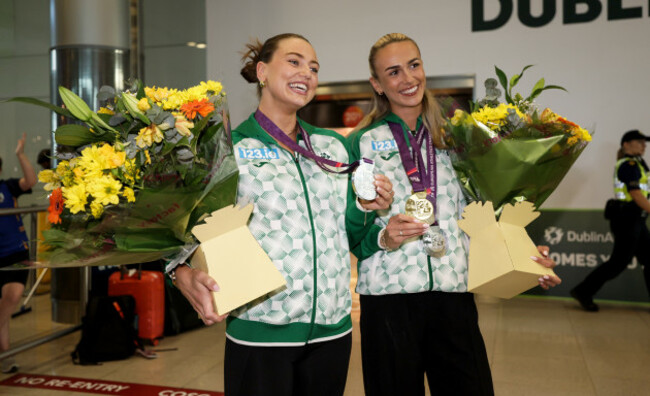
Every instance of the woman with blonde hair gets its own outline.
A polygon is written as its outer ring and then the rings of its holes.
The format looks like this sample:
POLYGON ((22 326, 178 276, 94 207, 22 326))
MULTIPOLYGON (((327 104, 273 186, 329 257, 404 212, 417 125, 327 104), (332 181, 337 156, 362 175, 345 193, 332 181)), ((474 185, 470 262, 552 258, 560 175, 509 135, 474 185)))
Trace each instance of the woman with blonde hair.
MULTIPOLYGON (((426 89, 426 77, 418 45, 410 38, 400 33, 391 33, 380 38, 370 49, 369 63, 371 74, 370 81, 374 92, 372 109, 359 128, 349 136, 352 159, 364 157, 374 161, 377 171, 390 176, 395 194, 391 208, 369 217, 376 223, 363 242, 352 250, 359 260, 357 291, 360 295, 361 310, 360 323, 364 386, 367 395, 424 395, 423 377, 427 378, 432 395, 493 395, 491 374, 483 340, 478 324, 478 315, 473 295, 467 292, 468 240, 456 223, 466 204, 461 188, 446 150, 443 137, 441 112, 434 98, 426 89), (374 234, 379 241, 379 249, 370 243, 374 234)), ((540 278, 541 287, 547 288, 560 282, 559 277, 540 278)), ((538 260, 542 265, 553 266, 555 262, 547 258, 538 260)), ((548 249, 539 248, 545 257, 548 249)))

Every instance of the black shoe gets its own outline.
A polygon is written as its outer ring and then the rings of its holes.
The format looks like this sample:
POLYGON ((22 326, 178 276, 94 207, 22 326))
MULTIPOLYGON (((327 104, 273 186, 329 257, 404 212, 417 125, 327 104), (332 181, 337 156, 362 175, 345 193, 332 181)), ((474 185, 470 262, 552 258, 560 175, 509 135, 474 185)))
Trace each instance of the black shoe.
POLYGON ((570 291, 570 295, 576 300, 577 300, 585 311, 595 312, 599 311, 598 305, 594 303, 592 297, 589 297, 582 295, 576 291, 575 288, 570 291))

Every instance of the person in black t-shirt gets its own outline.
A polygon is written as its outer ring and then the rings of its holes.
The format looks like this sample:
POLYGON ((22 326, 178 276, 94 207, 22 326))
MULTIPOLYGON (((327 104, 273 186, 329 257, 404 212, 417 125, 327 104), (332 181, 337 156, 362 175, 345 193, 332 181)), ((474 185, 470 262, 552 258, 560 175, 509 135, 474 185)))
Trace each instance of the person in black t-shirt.
POLYGON ((650 138, 642 134, 637 130, 632 130, 625 133, 621 140, 621 146, 618 153, 614 177, 614 187, 615 197, 619 202, 619 211, 610 217, 610 227, 614 237, 614 247, 609 260, 603 263, 595 269, 579 284, 571 290, 571 296, 575 298, 585 310, 594 312, 599 310, 598 305, 593 302, 593 297, 605 282, 614 278, 623 272, 632 259, 636 257, 640 265, 644 266, 644 275, 646 286, 650 293, 650 235, 646 223, 647 216, 650 211, 650 202, 648 198, 648 166, 642 158, 646 147, 646 142, 650 138))
MULTIPOLYGON (((9 322, 12 314, 20 301, 29 271, 23 270, 0 271, 0 353, 9 349, 9 322)), ((20 215, 6 215, 0 217, 0 268, 29 259, 28 240, 20 215)), ((17 198, 22 194, 31 193, 31 189, 37 182, 36 174, 31 164, 24 153, 24 146, 26 137, 25 133, 18 141, 15 152, 23 173, 23 178, 0 179, 0 208, 17 208, 17 198)), ((0 363, 0 370, 4 373, 11 373, 17 371, 18 367, 13 358, 7 358, 0 363)), ((2 159, 0 159, 0 173, 2 170, 2 159)))

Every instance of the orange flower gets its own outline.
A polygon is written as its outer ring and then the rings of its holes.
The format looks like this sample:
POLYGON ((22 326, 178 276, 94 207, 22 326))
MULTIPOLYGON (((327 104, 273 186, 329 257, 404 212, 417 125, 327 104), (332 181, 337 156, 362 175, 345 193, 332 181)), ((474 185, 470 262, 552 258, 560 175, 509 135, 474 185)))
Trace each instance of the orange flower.
POLYGON ((188 120, 192 120, 196 117, 197 113, 204 117, 208 116, 215 108, 213 104, 206 99, 199 100, 195 100, 187 103, 181 106, 181 110, 188 120))
POLYGON ((53 190, 49 198, 50 204, 48 208, 49 215, 48 216, 48 221, 52 224, 58 224, 62 222, 60 216, 63 211, 64 207, 64 201, 61 188, 56 188, 58 189, 53 190))
POLYGON ((573 128, 579 128, 579 125, 576 124, 560 116, 559 118, 558 116, 558 121, 573 128))

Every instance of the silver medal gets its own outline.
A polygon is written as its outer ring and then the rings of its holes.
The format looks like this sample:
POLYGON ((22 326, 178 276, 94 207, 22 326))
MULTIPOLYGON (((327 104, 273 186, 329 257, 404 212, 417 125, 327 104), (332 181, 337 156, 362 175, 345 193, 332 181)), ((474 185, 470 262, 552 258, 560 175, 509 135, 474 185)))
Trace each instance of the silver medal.
POLYGON ((439 226, 431 226, 427 231, 422 237, 422 240, 425 252, 430 256, 434 257, 439 258, 445 255, 447 247, 447 242, 443 232, 439 226))
POLYGON ((374 183, 374 163, 368 163, 363 161, 352 174, 352 185, 355 192, 358 197, 365 200, 374 200, 377 195, 374 183))

